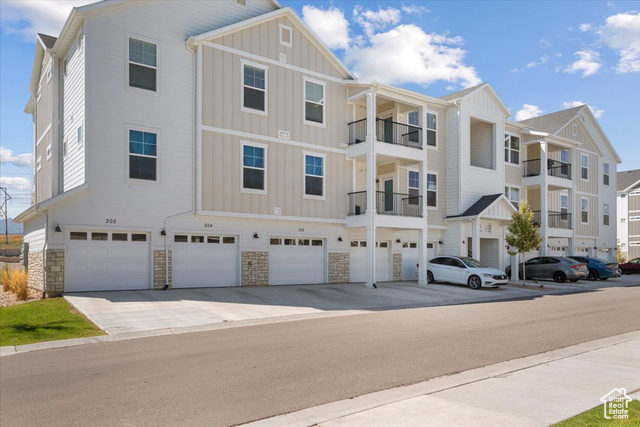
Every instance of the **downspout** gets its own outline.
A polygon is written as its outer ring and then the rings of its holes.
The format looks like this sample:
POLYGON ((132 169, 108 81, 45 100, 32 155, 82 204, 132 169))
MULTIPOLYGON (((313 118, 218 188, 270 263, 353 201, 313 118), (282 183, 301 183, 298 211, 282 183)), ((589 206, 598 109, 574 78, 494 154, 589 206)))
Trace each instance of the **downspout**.
POLYGON ((462 167, 461 162, 461 110, 460 101, 454 101, 454 105, 456 105, 457 109, 458 122, 457 131, 457 143, 458 175, 458 186, 457 190, 458 200, 458 213, 462 213, 461 204, 462 197, 461 196, 462 167))
MULTIPOLYGON (((48 246, 48 210, 45 219, 45 234, 44 238, 45 240, 42 252, 42 299, 46 298, 46 254, 48 246)), ((37 207, 35 212, 38 212, 37 207)))

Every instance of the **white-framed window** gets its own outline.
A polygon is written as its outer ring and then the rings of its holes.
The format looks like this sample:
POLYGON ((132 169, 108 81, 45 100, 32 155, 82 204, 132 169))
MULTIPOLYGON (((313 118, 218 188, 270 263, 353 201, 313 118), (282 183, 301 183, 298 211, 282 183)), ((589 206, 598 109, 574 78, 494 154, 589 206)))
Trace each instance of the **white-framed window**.
POLYGON ((326 102, 325 98, 326 88, 326 83, 321 81, 313 80, 305 77, 303 78, 304 116, 304 123, 307 124, 325 126, 325 110, 326 102))
POLYGON ((509 163, 517 165, 521 164, 520 163, 520 137, 508 134, 505 134, 505 138, 504 142, 505 146, 505 153, 504 160, 505 158, 505 163, 509 163))
POLYGON ((241 60, 242 80, 241 101, 242 111, 267 115, 267 91, 268 67, 260 65, 243 60, 241 60))
POLYGON ((77 129, 77 142, 78 144, 82 144, 83 142, 83 127, 81 124, 77 129))
POLYGON ((323 154, 303 152, 304 164, 304 198, 325 199, 325 155, 323 154))
POLYGON ((629 193, 629 196, 640 196, 640 190, 634 190, 629 193))
POLYGON ((569 161, 569 151, 567 150, 561 150, 560 153, 560 161, 564 163, 568 163, 569 161))
POLYGON ((589 176, 589 159, 587 155, 583 154, 581 154, 581 179, 584 180, 588 180, 589 176))
MULTIPOLYGON (((407 124, 412 126, 419 127, 420 125, 420 115, 419 111, 412 111, 407 114, 407 124)), ((421 144, 420 137, 420 131, 410 129, 406 132, 409 134, 407 136, 410 143, 421 144)))
MULTIPOLYGON (((636 216, 631 216, 629 217, 629 221, 640 221, 640 215, 634 215, 636 216)), ((622 219, 623 221, 624 223, 624 218, 622 219)))
POLYGON ((279 24, 279 36, 280 44, 286 47, 292 47, 292 27, 283 24, 279 24))
POLYGON ((132 128, 128 129, 129 161, 129 179, 153 181, 157 181, 157 133, 132 128))
POLYGON ((427 122, 425 126, 425 130, 427 134, 427 146, 436 147, 437 145, 437 114, 433 113, 427 112, 427 122))
POLYGON ((437 173, 427 173, 426 189, 427 205, 429 207, 437 208, 438 204, 437 202, 438 198, 438 177, 437 173))
POLYGON ((588 213, 589 205, 589 201, 587 198, 581 197, 580 201, 581 209, 581 223, 586 224, 588 224, 589 220, 589 211, 588 213))
POLYGON ((603 185, 608 186, 609 186, 610 180, 610 166, 608 163, 604 163, 603 166, 603 185))
POLYGON ((414 170, 408 170, 408 193, 409 197, 408 204, 411 205, 419 205, 420 201, 419 196, 419 172, 414 170))
POLYGON ((132 37, 128 37, 128 86, 133 88, 157 92, 158 51, 158 47, 156 43, 151 42, 132 37))
POLYGON ((620 245, 621 248, 626 248, 626 244, 625 242, 621 242, 620 245))
POLYGON ((560 195, 561 217, 562 221, 567 219, 569 203, 568 197, 568 193, 565 192, 560 195))
POLYGON ((46 149, 46 159, 49 160, 51 159, 52 155, 52 147, 51 143, 49 143, 46 149))
POLYGON ((41 170, 42 166, 42 160, 41 156, 38 156, 36 163, 36 170, 39 171, 41 170))
POLYGON ((67 154, 68 141, 66 137, 65 137, 63 141, 62 148, 63 158, 66 158, 67 154))
POLYGON ((40 102, 41 96, 41 85, 39 84, 37 88, 36 95, 36 103, 40 102))
POLYGON ((609 204, 605 203, 604 205, 603 203, 603 225, 607 226, 610 225, 610 211, 609 204))
POLYGON ((241 143, 242 173, 241 180, 242 184, 241 191, 244 192, 266 194, 267 184, 267 176, 266 172, 267 158, 267 145, 255 143, 241 143))
POLYGON ((505 186, 505 196, 509 199, 516 209, 520 208, 519 207, 520 197, 520 189, 519 187, 515 187, 505 186))
POLYGON ((622 223, 626 223, 626 218, 621 218, 620 221, 622 223))

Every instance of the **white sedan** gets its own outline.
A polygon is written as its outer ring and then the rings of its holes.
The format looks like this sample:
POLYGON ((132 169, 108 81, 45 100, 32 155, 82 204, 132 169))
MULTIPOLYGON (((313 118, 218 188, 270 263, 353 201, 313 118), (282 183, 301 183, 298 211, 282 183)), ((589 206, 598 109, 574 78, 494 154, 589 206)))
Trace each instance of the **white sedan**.
POLYGON ((471 289, 478 289, 481 287, 497 287, 507 285, 508 279, 505 273, 497 269, 488 267, 473 258, 467 257, 442 256, 431 259, 428 263, 427 279, 430 284, 436 281, 464 284, 468 285, 471 289))

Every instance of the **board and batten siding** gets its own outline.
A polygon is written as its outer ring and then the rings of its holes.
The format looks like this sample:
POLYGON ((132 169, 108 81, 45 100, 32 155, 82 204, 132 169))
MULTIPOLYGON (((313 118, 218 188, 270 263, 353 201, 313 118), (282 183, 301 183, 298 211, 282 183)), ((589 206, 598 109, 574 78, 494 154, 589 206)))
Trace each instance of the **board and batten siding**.
POLYGON ((348 194, 351 190, 352 175, 351 162, 346 160, 344 154, 316 151, 277 142, 268 142, 206 131, 203 136, 202 160, 203 164, 203 185, 202 210, 207 211, 269 215, 274 215, 274 208, 281 208, 281 216, 307 217, 344 220, 348 212, 348 194), (241 143, 251 144, 251 142, 266 145, 266 194, 245 193, 241 191, 242 181, 241 143), (304 166, 303 151, 326 155, 324 164, 325 174, 325 200, 317 200, 304 197, 304 166))
POLYGON ((34 152, 34 165, 36 169, 36 181, 35 185, 36 195, 36 202, 41 202, 53 196, 52 179, 52 163, 53 159, 47 159, 47 148, 52 142, 53 133, 52 126, 53 86, 54 78, 48 79, 48 72, 51 68, 52 62, 50 55, 47 52, 43 60, 39 84, 39 95, 36 99, 35 111, 36 119, 36 144, 34 152), (41 158, 41 169, 37 171, 37 159, 41 158))
POLYGON ((24 242, 29 244, 29 252, 34 252, 43 250, 45 242, 45 222, 46 216, 43 215, 33 220, 25 223, 24 224, 24 242))
POLYGON ((459 203, 460 180, 459 177, 460 172, 459 155, 459 137, 458 139, 459 112, 458 107, 451 107, 446 110, 446 144, 445 144, 447 179, 446 199, 446 215, 457 215, 461 213, 459 203))
POLYGON ((86 144, 85 109, 85 39, 82 29, 63 60, 62 71, 63 121, 63 143, 66 142, 66 155, 63 155, 63 145, 59 153, 63 156, 63 191, 68 191, 81 185, 85 182, 85 148, 86 144), (82 126, 82 142, 78 141, 78 130, 82 126), (66 70, 64 65, 66 61, 66 70))

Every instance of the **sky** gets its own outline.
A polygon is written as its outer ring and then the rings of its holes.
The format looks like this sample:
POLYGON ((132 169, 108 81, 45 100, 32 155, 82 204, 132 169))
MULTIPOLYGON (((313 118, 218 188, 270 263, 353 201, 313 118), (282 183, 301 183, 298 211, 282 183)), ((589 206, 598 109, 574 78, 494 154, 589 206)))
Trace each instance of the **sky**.
MULTIPOLYGON (((290 6, 353 72, 361 80, 387 83, 436 97, 487 81, 512 113, 510 120, 522 120, 587 103, 622 160, 617 171, 640 169, 640 134, 635 127, 640 119, 637 105, 640 98, 640 1, 332 1, 279 1, 284 6, 290 6)), ((13 199, 9 205, 9 218, 29 207, 33 156, 31 119, 23 110, 29 98, 28 90, 37 31, 57 37, 71 9, 94 1, 38 0, 0 0, 0 186, 7 188, 13 199)))

